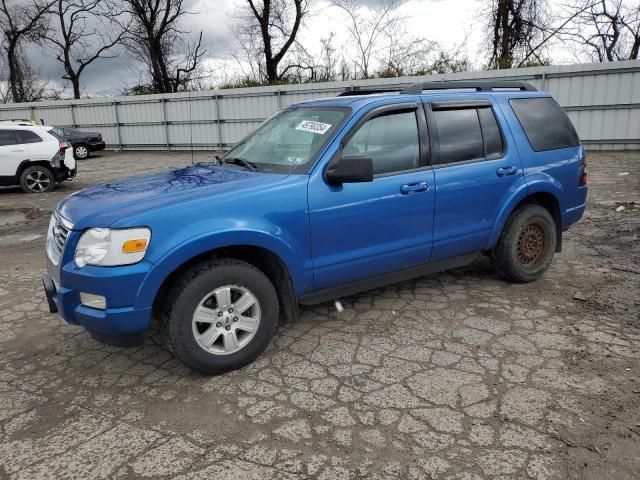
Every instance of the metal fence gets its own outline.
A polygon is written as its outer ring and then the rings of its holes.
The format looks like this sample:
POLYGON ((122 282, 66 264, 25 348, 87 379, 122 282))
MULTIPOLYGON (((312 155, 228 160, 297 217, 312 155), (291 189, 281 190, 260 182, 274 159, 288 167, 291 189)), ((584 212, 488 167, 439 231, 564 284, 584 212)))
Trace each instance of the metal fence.
POLYGON ((591 149, 640 149, 640 60, 611 63, 524 68, 513 70, 497 70, 426 76, 222 90, 214 90, 186 93, 57 101, 6 105, 0 106, 0 119, 30 118, 43 120, 46 124, 69 126, 88 131, 100 131, 109 148, 122 150, 145 149, 183 150, 188 149, 227 149, 249 133, 263 120, 279 108, 301 101, 333 96, 346 90, 373 87, 397 87, 421 81, 499 79, 528 81, 538 89, 550 92, 566 110, 574 123, 585 145, 591 149))

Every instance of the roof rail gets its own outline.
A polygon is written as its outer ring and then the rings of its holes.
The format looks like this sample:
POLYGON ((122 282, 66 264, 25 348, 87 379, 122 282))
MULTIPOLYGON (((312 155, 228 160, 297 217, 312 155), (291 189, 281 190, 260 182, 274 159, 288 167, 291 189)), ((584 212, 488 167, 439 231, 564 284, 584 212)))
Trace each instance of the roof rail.
POLYGON ((344 91, 338 95, 340 97, 362 95, 368 95, 388 93, 399 93, 402 89, 401 87, 395 88, 368 89, 359 89, 358 90, 356 86, 354 89, 344 91))
POLYGON ((401 94, 419 94, 426 90, 468 89, 474 89, 477 91, 492 91, 498 89, 510 89, 528 91, 537 91, 537 89, 527 82, 515 81, 443 81, 416 83, 408 86, 401 90, 401 94))

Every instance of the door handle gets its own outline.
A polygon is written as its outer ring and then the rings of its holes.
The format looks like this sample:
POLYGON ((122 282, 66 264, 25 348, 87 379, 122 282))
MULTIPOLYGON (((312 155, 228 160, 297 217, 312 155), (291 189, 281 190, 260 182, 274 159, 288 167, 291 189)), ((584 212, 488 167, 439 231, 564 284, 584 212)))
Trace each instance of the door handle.
POLYGON ((24 149, 15 149, 11 150, 11 152, 23 152, 26 150, 24 149))
POLYGON ((428 183, 424 182, 418 182, 407 184, 402 185, 400 189, 401 194, 406 195, 416 193, 423 192, 428 190, 428 183))
POLYGON ((518 169, 516 166, 510 166, 508 167, 501 167, 497 169, 497 176, 508 176, 513 175, 517 173, 518 169))

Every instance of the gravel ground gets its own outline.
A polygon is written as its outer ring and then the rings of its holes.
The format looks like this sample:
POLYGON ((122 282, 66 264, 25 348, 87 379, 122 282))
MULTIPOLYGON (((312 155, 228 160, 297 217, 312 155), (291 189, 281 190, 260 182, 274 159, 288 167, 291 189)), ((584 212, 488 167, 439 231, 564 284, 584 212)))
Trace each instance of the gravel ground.
POLYGON ((514 479, 638 479, 640 473, 640 152, 590 153, 590 204, 584 219, 565 235, 565 247, 544 277, 532 285, 512 285, 499 280, 485 258, 465 268, 380 289, 343 300, 345 310, 340 314, 329 304, 304 309, 301 323, 282 325, 267 352, 251 366, 229 374, 206 378, 188 371, 163 348, 162 336, 151 332, 143 348, 119 349, 98 344, 83 329, 68 325, 47 310, 39 279, 44 269, 44 237, 51 209, 60 198, 80 188, 126 175, 190 163, 190 154, 144 153, 105 153, 80 163, 79 177, 49 195, 26 195, 13 188, 0 191, 0 478, 123 478, 162 477, 234 479, 361 478, 514 479))

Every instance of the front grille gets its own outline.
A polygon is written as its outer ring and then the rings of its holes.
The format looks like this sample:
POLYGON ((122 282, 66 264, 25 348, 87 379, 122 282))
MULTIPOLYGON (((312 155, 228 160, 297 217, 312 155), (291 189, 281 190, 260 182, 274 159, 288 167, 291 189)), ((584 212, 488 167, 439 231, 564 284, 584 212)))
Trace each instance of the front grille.
POLYGON ((47 239, 47 252, 52 262, 57 266, 63 253, 64 249, 71 226, 54 214, 51 221, 50 228, 47 239))

